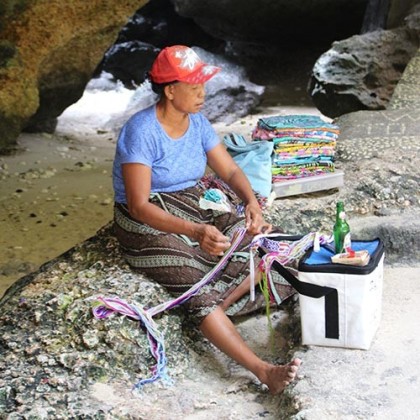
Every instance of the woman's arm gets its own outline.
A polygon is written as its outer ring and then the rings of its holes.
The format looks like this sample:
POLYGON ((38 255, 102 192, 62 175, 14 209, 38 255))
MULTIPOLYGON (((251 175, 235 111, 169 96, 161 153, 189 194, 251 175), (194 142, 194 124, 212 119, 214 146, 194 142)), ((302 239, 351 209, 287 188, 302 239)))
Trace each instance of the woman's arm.
POLYGON ((127 205, 131 216, 135 219, 147 224, 156 229, 167 233, 184 234, 200 243, 200 247, 211 255, 221 255, 230 246, 229 239, 213 226, 204 224, 194 223, 175 216, 163 210, 149 201, 151 186, 151 168, 145 165, 137 163, 128 163, 122 165, 122 171, 126 193, 127 205))
POLYGON ((247 177, 226 150, 222 144, 219 144, 207 153, 208 163, 209 167, 224 181, 229 185, 238 196, 242 199, 246 206, 245 215, 247 228, 250 234, 257 234, 263 232, 269 232, 271 229, 271 225, 265 222, 258 202, 254 194, 250 183, 247 177))

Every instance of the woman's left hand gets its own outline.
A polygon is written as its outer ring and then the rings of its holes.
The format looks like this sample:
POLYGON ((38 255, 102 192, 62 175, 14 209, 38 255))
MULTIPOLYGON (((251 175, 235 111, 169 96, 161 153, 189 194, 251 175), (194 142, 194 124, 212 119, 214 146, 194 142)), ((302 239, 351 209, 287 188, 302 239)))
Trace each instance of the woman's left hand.
POLYGON ((246 226, 247 230, 250 235, 256 235, 262 233, 269 233, 272 229, 272 225, 266 222, 263 217, 260 207, 257 203, 250 203, 245 207, 246 226))

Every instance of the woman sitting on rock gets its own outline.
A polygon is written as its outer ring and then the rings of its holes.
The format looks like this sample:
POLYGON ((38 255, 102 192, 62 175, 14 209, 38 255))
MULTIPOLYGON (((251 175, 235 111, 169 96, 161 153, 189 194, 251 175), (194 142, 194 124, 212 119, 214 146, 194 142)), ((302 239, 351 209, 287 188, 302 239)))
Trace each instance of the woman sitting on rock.
MULTIPOLYGON (((181 295, 213 268, 230 245, 232 234, 239 227, 246 227, 247 233, 238 251, 245 251, 254 235, 271 230, 271 226, 264 220, 260 206, 245 175, 226 151, 207 119, 199 112, 203 106, 205 95, 204 83, 216 74, 220 68, 203 63, 193 50, 184 46, 172 46, 162 50, 154 61, 150 74, 153 90, 161 95, 159 101, 154 105, 133 115, 123 127, 119 136, 113 171, 113 181, 115 193, 115 231, 125 257, 129 264, 163 286, 174 296, 181 295), (232 211, 226 212, 201 208, 200 203, 208 186, 202 180, 207 164, 220 179, 219 186, 225 189, 232 211), (245 215, 240 217, 235 211, 235 204, 244 203, 245 215)), ((260 381, 268 386, 271 393, 280 393, 295 377, 301 360, 295 359, 285 365, 274 365, 260 359, 242 339, 229 317, 249 313, 265 306, 265 300, 261 293, 257 293, 254 302, 249 299, 249 263, 245 252, 230 260, 219 276, 184 304, 192 318, 209 341, 237 362, 255 374, 260 381)), ((292 288, 277 275, 276 292, 283 300, 294 293, 292 288)))

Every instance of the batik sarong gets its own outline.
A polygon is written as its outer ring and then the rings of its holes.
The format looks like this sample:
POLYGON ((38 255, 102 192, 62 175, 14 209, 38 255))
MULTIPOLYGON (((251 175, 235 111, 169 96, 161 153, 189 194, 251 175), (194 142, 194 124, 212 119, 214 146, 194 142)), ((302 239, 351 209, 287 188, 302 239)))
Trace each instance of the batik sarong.
MULTIPOLYGON (((185 292, 216 265, 221 257, 209 255, 187 236, 161 232, 132 218, 125 204, 116 203, 114 209, 115 234, 119 241, 124 257, 133 269, 138 270, 167 289, 175 298, 185 292)), ((214 281, 204 287, 184 304, 193 320, 198 324, 219 305, 240 285, 249 274, 250 268, 249 260, 250 256, 249 246, 252 236, 246 235, 242 243, 225 267, 214 281)), ((238 227, 244 227, 244 217, 238 215, 234 210, 238 203, 232 203, 232 212, 223 212, 200 209, 199 202, 205 191, 201 183, 195 186, 178 192, 153 194, 150 199, 152 203, 172 214, 195 223, 203 223, 215 225, 224 235, 230 237, 238 227)), ((244 315, 266 307, 264 296, 256 285, 255 301, 251 301, 248 293, 227 309, 227 315, 232 316, 244 315)), ((272 274, 278 296, 283 301, 296 292, 277 272, 272 274)), ((254 256, 255 268, 259 262, 259 256, 254 256)))

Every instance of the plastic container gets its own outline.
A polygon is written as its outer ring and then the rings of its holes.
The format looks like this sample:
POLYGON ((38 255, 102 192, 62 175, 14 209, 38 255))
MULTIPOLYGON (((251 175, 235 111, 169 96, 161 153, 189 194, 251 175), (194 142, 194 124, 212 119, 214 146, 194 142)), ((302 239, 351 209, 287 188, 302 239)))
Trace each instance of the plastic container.
POLYGON ((277 198, 295 195, 308 193, 335 188, 342 186, 344 182, 344 172, 341 170, 335 170, 335 172, 305 177, 297 179, 281 181, 273 183, 272 192, 273 198, 277 198))

